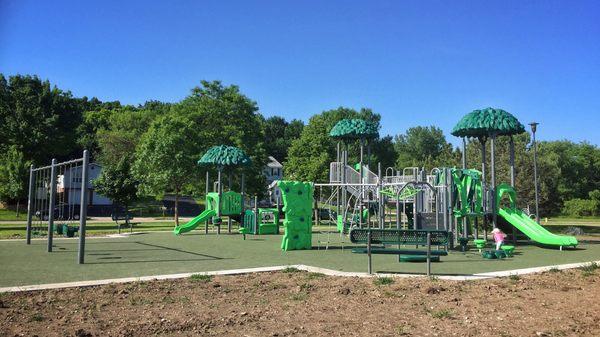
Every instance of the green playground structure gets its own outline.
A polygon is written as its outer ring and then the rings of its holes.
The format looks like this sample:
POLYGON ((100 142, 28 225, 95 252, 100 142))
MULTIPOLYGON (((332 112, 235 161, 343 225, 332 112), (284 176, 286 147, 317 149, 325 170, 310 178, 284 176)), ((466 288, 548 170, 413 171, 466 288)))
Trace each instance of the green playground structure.
POLYGON ((208 221, 212 217, 216 215, 215 211, 211 209, 207 209, 197 216, 188 222, 182 225, 178 226, 174 229, 174 234, 179 235, 191 231, 195 229, 203 222, 208 221))
POLYGON ((496 203, 498 214, 499 215, 529 238, 534 241, 543 245, 565 247, 576 247, 578 243, 577 239, 572 236, 557 235, 550 232, 536 222, 516 207, 516 193, 513 187, 507 184, 501 184, 497 186, 497 192, 496 203), (500 203, 503 195, 507 195, 509 200, 509 207, 504 208, 500 206, 500 203))
POLYGON ((312 207, 313 201, 313 183, 294 181, 279 181, 278 186, 282 193, 282 197, 284 204, 283 210, 286 216, 283 223, 285 231, 281 245, 281 249, 285 251, 293 250, 308 249, 312 249, 312 217, 313 211, 312 207))

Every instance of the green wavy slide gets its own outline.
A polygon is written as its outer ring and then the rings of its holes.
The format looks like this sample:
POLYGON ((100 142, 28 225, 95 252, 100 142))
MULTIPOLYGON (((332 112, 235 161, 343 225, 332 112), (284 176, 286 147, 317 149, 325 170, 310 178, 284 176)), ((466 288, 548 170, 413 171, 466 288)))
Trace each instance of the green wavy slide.
POLYGON ((182 225, 178 226, 174 229, 174 234, 179 235, 190 231, 195 229, 196 228, 203 222, 216 215, 216 212, 213 210, 205 210, 199 215, 188 222, 182 225))
POLYGON ((573 236, 556 235, 550 232, 540 225, 534 220, 518 209, 514 209, 498 208, 498 214, 532 240, 544 245, 566 247, 576 247, 578 243, 577 239, 573 236))

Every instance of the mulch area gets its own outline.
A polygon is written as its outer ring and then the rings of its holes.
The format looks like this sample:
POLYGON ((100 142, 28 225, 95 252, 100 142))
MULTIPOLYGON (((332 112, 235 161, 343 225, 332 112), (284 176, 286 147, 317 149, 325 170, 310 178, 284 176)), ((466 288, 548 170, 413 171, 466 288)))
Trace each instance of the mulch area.
POLYGON ((382 278, 378 279, 333 277, 293 270, 282 272, 210 277, 195 276, 188 279, 144 282, 80 288, 0 294, 0 336, 148 336, 152 335, 215 336, 600 336, 600 269, 588 268, 584 270, 551 271, 540 274, 479 281, 446 281, 422 278, 382 278))

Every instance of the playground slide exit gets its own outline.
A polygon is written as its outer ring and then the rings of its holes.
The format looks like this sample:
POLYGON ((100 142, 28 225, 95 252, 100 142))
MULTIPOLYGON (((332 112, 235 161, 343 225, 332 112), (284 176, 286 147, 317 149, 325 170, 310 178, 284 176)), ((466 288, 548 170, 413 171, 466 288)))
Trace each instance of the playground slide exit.
POLYGON ((182 225, 178 226, 174 229, 174 233, 177 235, 188 232, 198 227, 200 223, 201 223, 216 215, 216 212, 213 210, 205 210, 199 215, 188 222, 182 225))
POLYGON ((498 208, 498 214, 518 229, 532 240, 541 244, 550 246, 571 247, 577 246, 578 242, 576 238, 572 236, 557 235, 550 232, 536 222, 519 209, 502 208, 498 208))

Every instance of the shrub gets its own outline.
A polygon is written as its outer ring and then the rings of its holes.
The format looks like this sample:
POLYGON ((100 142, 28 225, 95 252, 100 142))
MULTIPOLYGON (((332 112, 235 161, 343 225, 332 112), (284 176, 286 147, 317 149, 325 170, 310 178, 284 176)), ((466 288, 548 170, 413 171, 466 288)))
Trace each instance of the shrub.
POLYGON ((582 199, 572 199, 564 202, 564 207, 563 212, 569 215, 574 216, 595 216, 600 214, 600 201, 596 200, 582 199))

